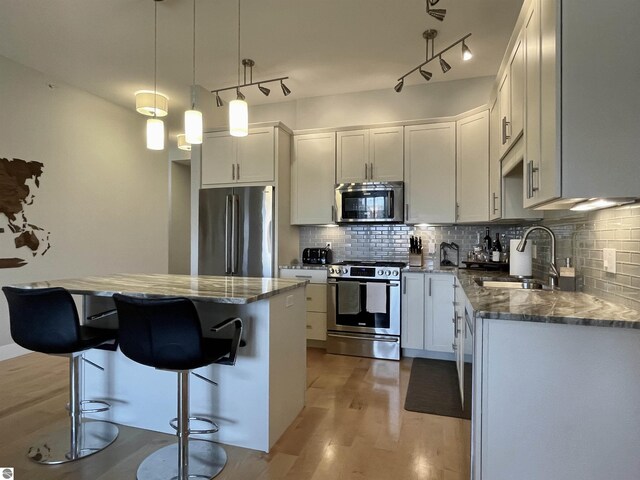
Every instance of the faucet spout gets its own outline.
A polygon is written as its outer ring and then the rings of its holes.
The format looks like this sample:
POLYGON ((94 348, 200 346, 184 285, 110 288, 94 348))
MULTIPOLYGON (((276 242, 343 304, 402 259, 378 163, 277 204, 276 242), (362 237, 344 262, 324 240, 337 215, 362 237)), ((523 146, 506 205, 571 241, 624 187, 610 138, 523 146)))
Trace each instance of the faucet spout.
POLYGON ((559 274, 556 264, 556 237, 552 230, 544 226, 539 225, 537 226, 533 226, 526 230, 522 239, 516 248, 517 251, 521 252, 525 249, 528 238, 532 232, 539 230, 546 232, 550 236, 551 242, 551 256, 548 275, 549 275, 549 287, 557 287, 559 274))

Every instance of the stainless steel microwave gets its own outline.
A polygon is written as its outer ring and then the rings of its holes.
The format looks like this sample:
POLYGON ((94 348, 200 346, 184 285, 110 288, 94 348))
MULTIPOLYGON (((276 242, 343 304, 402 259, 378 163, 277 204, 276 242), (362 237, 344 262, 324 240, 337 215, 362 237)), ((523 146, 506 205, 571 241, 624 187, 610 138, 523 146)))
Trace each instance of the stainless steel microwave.
POLYGON ((337 184, 335 194, 335 199, 337 216, 336 223, 400 223, 404 222, 403 213, 403 182, 371 182, 365 183, 337 184))

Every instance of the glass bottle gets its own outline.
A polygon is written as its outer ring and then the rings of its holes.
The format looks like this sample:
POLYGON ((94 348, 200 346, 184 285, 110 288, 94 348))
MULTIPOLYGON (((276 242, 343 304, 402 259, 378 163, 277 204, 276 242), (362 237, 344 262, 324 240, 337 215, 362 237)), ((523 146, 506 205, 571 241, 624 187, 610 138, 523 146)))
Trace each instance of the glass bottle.
POLYGON ((485 252, 489 255, 491 254, 492 248, 492 239, 490 233, 489 227, 486 227, 485 232, 485 236, 483 240, 483 248, 485 252))

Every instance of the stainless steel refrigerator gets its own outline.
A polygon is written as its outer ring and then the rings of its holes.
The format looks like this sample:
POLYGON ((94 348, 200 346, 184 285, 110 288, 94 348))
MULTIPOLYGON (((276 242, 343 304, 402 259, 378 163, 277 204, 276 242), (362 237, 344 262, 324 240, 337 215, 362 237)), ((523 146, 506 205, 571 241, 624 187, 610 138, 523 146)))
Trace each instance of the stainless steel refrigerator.
POLYGON ((254 277, 273 277, 275 273, 274 259, 274 186, 266 187, 250 187, 201 189, 199 193, 199 275, 232 275, 254 277))

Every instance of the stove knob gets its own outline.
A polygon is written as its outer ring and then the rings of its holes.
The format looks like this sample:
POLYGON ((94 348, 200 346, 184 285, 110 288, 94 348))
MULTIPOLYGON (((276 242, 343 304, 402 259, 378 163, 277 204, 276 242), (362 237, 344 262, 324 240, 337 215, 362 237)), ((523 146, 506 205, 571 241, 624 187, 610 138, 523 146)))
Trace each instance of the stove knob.
POLYGON ((347 268, 343 268, 341 271, 342 274, 346 274, 348 273, 348 269, 347 268))
POLYGON ((390 270, 386 270, 388 271, 385 271, 385 276, 390 276, 391 274, 390 270))
POLYGON ((393 276, 398 276, 399 273, 398 270, 394 270, 393 272, 393 276))
POLYGON ((334 268, 330 268, 329 271, 330 274, 334 274, 335 273, 334 268))
POLYGON ((384 271, 383 270, 379 270, 378 269, 377 274, 380 276, 384 275, 384 271))

